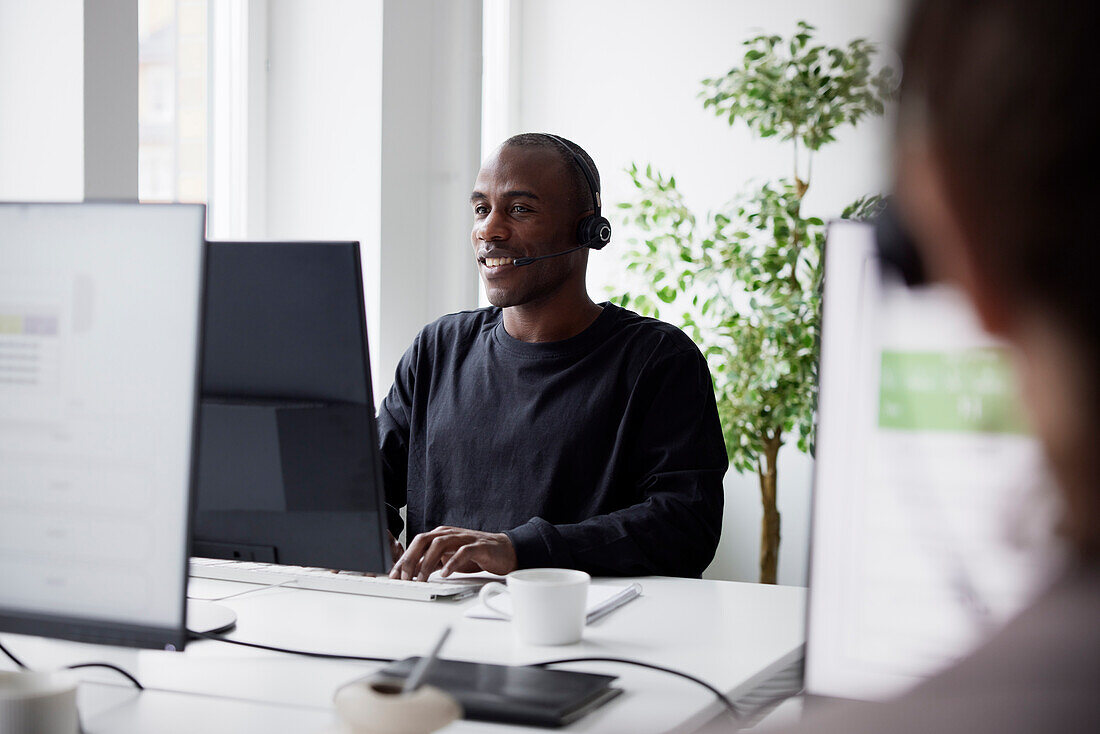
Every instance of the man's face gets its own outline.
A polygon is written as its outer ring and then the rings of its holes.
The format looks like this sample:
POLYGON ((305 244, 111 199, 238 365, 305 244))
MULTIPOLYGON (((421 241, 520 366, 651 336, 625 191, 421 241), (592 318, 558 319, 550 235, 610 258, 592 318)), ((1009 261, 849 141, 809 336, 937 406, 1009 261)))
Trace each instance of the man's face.
POLYGON ((503 147, 486 159, 477 177, 471 199, 474 221, 470 239, 490 304, 500 307, 518 306, 540 300, 557 292, 580 269, 583 278, 584 251, 519 267, 510 264, 514 258, 548 255, 576 246, 575 234, 579 216, 570 197, 571 173, 561 159, 548 149, 533 147, 503 147))

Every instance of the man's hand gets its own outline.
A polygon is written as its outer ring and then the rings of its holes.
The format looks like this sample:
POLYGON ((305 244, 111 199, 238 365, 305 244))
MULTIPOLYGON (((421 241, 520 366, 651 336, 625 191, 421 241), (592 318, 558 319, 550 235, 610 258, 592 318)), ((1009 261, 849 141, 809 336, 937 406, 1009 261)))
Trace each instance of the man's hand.
POLYGON ((390 578, 425 581, 432 572, 441 568, 443 577, 455 572, 469 572, 484 571, 504 575, 516 569, 517 563, 515 551, 509 538, 504 533, 491 533, 446 526, 440 526, 429 532, 418 534, 390 572, 390 578))

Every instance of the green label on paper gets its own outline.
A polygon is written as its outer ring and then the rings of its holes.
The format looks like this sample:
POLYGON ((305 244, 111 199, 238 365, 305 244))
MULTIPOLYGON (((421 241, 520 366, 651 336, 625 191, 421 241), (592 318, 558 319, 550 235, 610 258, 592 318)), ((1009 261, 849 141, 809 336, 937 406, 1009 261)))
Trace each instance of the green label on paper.
POLYGON ((0 313, 0 334, 23 334, 23 319, 22 315, 9 313, 0 313))
POLYGON ((918 352, 884 351, 882 357, 878 424, 880 428, 929 431, 952 431, 998 433, 1024 433, 1028 431, 1017 395, 1015 376, 1007 352, 997 348, 977 348, 952 352, 918 352))

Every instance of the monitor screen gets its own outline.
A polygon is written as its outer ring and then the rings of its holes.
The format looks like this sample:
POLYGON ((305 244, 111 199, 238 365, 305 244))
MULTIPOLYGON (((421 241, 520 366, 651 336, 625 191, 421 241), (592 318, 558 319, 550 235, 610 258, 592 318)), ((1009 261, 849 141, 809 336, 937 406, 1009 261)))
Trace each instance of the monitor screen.
POLYGON ((830 225, 826 249, 818 417, 812 521, 806 688, 811 694, 872 700, 900 692, 964 655, 1018 610, 1035 591, 1051 559, 1048 528, 1055 513, 1040 448, 1026 430, 1008 349, 985 333, 959 292, 941 285, 910 289, 880 272, 873 226, 839 221, 830 225))
POLYGON ((370 374, 359 248, 356 242, 210 242, 208 252, 197 500, 192 553, 199 556, 376 572, 389 569, 385 510, 370 374))
POLYGON ((183 648, 188 534, 204 247, 204 208, 200 205, 145 205, 118 203, 0 204, 0 584, 0 630, 122 645, 183 648))

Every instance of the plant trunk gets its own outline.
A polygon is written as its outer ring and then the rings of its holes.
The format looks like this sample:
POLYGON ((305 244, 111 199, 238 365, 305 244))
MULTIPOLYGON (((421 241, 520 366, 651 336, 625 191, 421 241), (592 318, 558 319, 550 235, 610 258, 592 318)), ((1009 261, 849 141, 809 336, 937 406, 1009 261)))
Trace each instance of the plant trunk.
POLYGON ((779 449, 782 444, 780 432, 776 431, 774 435, 765 439, 764 462, 757 467, 760 481, 763 510, 760 561, 760 583, 776 584, 777 579, 777 568, 780 539, 780 515, 777 509, 777 470, 776 465, 779 449))

